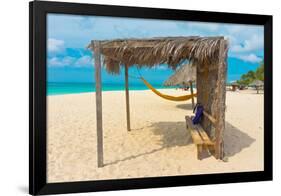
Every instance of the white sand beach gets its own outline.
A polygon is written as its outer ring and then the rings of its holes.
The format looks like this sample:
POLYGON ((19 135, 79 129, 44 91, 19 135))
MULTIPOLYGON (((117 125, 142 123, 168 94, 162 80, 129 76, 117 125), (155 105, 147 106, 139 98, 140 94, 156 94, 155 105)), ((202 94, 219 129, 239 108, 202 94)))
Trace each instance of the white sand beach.
MULTIPOLYGON (((47 96, 47 175, 48 182, 61 182, 129 178, 164 176, 200 174, 252 171, 263 170, 264 127, 263 122, 263 94, 256 94, 256 90, 246 90, 238 92, 227 92, 226 130, 224 134, 225 152, 228 157, 228 162, 218 161, 213 156, 197 161, 196 148, 189 133, 185 127, 184 115, 191 115, 191 101, 183 102, 174 102, 165 100, 157 96, 148 90, 130 91, 131 123, 132 131, 127 132, 126 125, 125 91, 111 91, 103 92, 103 105, 104 161, 105 165, 102 169, 97 167, 97 158, 95 93, 86 93, 65 95, 47 96)), ((179 95, 191 93, 173 89, 159 91, 169 94, 179 95)))

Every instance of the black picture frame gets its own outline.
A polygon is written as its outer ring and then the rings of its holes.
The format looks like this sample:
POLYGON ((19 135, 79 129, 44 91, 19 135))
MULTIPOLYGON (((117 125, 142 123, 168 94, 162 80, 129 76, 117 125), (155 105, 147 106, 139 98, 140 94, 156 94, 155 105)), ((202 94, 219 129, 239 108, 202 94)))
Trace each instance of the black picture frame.
POLYGON ((241 14, 217 12, 195 11, 164 9, 148 8, 116 6, 56 2, 34 1, 29 3, 29 87, 29 123, 30 127, 29 134, 29 193, 33 195, 42 194, 51 194, 72 193, 98 191, 133 189, 197 185, 224 183, 247 182, 272 180, 273 165, 272 164, 272 105, 272 20, 272 16, 266 15, 241 14), (46 113, 46 13, 58 13, 80 15, 93 15, 144 18, 197 21, 248 24, 256 24, 264 26, 264 61, 265 65, 264 102, 264 139, 264 171, 212 174, 162 177, 158 177, 127 179, 106 180, 73 182, 55 183, 47 183, 46 172, 46 113))

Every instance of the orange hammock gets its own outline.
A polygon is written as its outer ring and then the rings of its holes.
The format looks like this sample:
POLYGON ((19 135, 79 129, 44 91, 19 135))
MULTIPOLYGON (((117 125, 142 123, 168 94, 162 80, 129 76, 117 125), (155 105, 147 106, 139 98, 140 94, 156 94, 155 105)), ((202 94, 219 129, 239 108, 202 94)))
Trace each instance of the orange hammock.
POLYGON ((140 77, 140 78, 149 89, 157 95, 165 99, 172 101, 185 101, 197 96, 197 94, 190 95, 176 96, 167 95, 163 94, 157 90, 149 83, 142 77, 140 77))

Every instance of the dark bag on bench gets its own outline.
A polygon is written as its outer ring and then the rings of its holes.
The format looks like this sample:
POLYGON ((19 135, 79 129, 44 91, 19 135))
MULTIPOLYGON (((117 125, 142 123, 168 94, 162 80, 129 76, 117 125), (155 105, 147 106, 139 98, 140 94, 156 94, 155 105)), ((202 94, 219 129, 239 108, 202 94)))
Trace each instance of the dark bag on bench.
POLYGON ((195 115, 192 119, 193 124, 198 124, 201 120, 203 113, 204 109, 202 105, 198 103, 197 103, 193 111, 194 114, 195 112, 195 115))

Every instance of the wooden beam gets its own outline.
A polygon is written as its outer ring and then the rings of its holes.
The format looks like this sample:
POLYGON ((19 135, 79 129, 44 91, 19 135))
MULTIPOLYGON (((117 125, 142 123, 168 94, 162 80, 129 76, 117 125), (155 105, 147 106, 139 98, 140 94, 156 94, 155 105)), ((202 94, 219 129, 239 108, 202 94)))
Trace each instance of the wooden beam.
POLYGON ((128 67, 129 66, 125 65, 125 86, 126 102, 126 111, 127 127, 127 131, 130 131, 131 130, 130 121, 130 110, 129 95, 129 88, 128 73, 128 67))
POLYGON ((100 46, 100 42, 98 41, 96 41, 92 44, 94 44, 94 52, 95 70, 95 74, 96 94, 96 115, 97 135, 97 163, 98 167, 103 167, 103 136, 102 117, 102 99, 101 80, 101 61, 100 46))
POLYGON ((193 89, 193 82, 192 81, 188 82, 190 83, 190 87, 192 98, 192 110, 194 107, 194 98, 193 94, 194 96, 193 89))
MULTIPOLYGON (((196 42, 198 37, 194 36, 187 36, 185 37, 164 37, 160 38, 140 39, 127 39, 109 40, 105 40, 101 41, 102 50, 103 49, 114 49, 124 45, 124 43, 127 47, 136 48, 151 48, 155 47, 155 45, 162 41, 164 42, 168 40, 168 41, 179 40, 189 40, 190 44, 191 45, 196 42)), ((215 39, 224 39, 224 37, 222 36, 219 36, 215 37, 206 37, 208 40, 208 38, 215 39)), ((91 46, 92 45, 87 46, 90 48, 91 46)))
POLYGON ((203 111, 203 115, 209 119, 213 124, 214 125, 216 125, 216 119, 205 111, 203 111))

